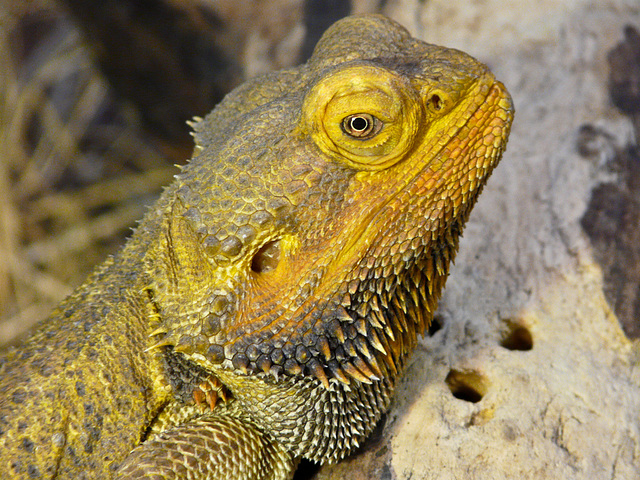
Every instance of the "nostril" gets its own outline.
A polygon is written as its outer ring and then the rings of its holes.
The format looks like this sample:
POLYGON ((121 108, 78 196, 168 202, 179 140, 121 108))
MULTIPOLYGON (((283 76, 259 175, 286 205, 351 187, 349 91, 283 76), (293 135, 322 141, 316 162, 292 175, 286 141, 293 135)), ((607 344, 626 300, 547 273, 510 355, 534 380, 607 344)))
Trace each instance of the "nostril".
POLYGON ((426 109, 432 114, 441 114, 446 113, 449 109, 451 105, 451 99, 447 93, 439 89, 433 89, 429 88, 429 89, 423 92, 423 96, 425 104, 426 109))
POLYGON ((441 97, 437 94, 434 94, 430 97, 429 102, 430 104, 435 111, 439 111, 442 110, 443 106, 443 102, 441 97))
POLYGON ((280 258, 281 242, 279 239, 265 243, 255 254, 251 262, 251 271, 258 273, 265 273, 275 269, 278 265, 280 258))

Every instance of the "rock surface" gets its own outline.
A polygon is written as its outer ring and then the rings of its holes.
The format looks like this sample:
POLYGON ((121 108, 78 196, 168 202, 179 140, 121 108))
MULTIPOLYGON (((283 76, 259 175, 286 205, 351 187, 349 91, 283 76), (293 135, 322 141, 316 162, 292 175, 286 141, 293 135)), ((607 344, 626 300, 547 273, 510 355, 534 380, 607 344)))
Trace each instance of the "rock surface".
MULTIPOLYGON (((459 48, 486 62, 512 93, 516 107, 516 117, 508 149, 470 218, 439 312, 441 328, 421 343, 397 393, 396 402, 380 434, 358 455, 338 465, 322 468, 315 478, 388 479, 640 479, 640 349, 637 340, 628 339, 604 293, 606 280, 597 251, 582 226, 593 191, 603 182, 620 183, 624 174, 607 167, 618 152, 634 144, 633 123, 610 101, 607 54, 625 38, 625 25, 640 27, 640 5, 635 1, 598 1, 576 0, 451 2, 434 0, 427 2, 389 2, 385 12, 405 25, 414 35, 433 43, 459 48), (584 133, 596 132, 585 141, 584 133)), ((633 300, 639 289, 628 287, 620 292, 633 300)), ((636 259, 639 253, 629 250, 628 259, 636 259)), ((614 268, 625 270, 623 261, 614 268)))

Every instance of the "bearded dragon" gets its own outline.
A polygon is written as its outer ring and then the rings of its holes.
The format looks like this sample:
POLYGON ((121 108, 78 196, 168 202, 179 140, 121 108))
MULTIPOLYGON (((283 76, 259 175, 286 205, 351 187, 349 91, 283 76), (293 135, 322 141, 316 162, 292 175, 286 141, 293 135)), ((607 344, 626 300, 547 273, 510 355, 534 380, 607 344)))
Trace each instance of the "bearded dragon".
POLYGON ((400 25, 379 15, 341 19, 325 33, 306 65, 252 79, 228 95, 206 118, 194 121, 195 153, 144 219, 122 251, 101 266, 22 342, 5 350, 0 357, 0 477, 5 478, 137 478, 290 479, 300 457, 323 463, 339 461, 361 444, 388 408, 403 366, 432 317, 471 208, 505 148, 513 114, 511 97, 485 66, 464 53, 415 40, 400 25))

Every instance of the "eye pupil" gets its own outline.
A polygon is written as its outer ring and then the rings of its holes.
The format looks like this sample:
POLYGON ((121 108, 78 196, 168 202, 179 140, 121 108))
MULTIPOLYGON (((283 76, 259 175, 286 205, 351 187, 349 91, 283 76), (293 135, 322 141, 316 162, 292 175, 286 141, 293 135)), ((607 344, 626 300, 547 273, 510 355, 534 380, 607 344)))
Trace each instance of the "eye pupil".
POLYGON ((342 123, 342 128, 345 133, 350 136, 359 139, 367 139, 376 135, 382 127, 382 123, 375 117, 369 114, 364 113, 360 114, 356 114, 345 117, 342 123))
POLYGON ((350 122, 350 123, 352 130, 359 132, 366 130, 369 124, 368 120, 362 117, 353 117, 350 122))

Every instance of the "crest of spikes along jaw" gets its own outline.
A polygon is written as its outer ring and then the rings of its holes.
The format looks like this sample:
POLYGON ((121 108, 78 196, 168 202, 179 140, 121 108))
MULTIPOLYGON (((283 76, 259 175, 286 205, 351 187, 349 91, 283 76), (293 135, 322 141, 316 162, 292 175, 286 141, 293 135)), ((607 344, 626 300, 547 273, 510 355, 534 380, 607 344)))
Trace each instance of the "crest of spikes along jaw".
POLYGON ((163 232, 149 249, 149 293, 158 311, 158 325, 153 334, 158 346, 169 346, 205 368, 276 378, 312 375, 327 387, 332 379, 347 384, 394 376, 430 321, 455 252, 462 227, 481 188, 503 152, 512 117, 512 104, 505 90, 483 66, 465 54, 416 41, 395 24, 378 19, 358 26, 360 35, 371 37, 363 45, 379 44, 381 50, 345 48, 339 29, 354 28, 348 22, 327 31, 307 66, 254 80, 232 93, 217 110, 195 125, 198 153, 163 196, 163 232))

